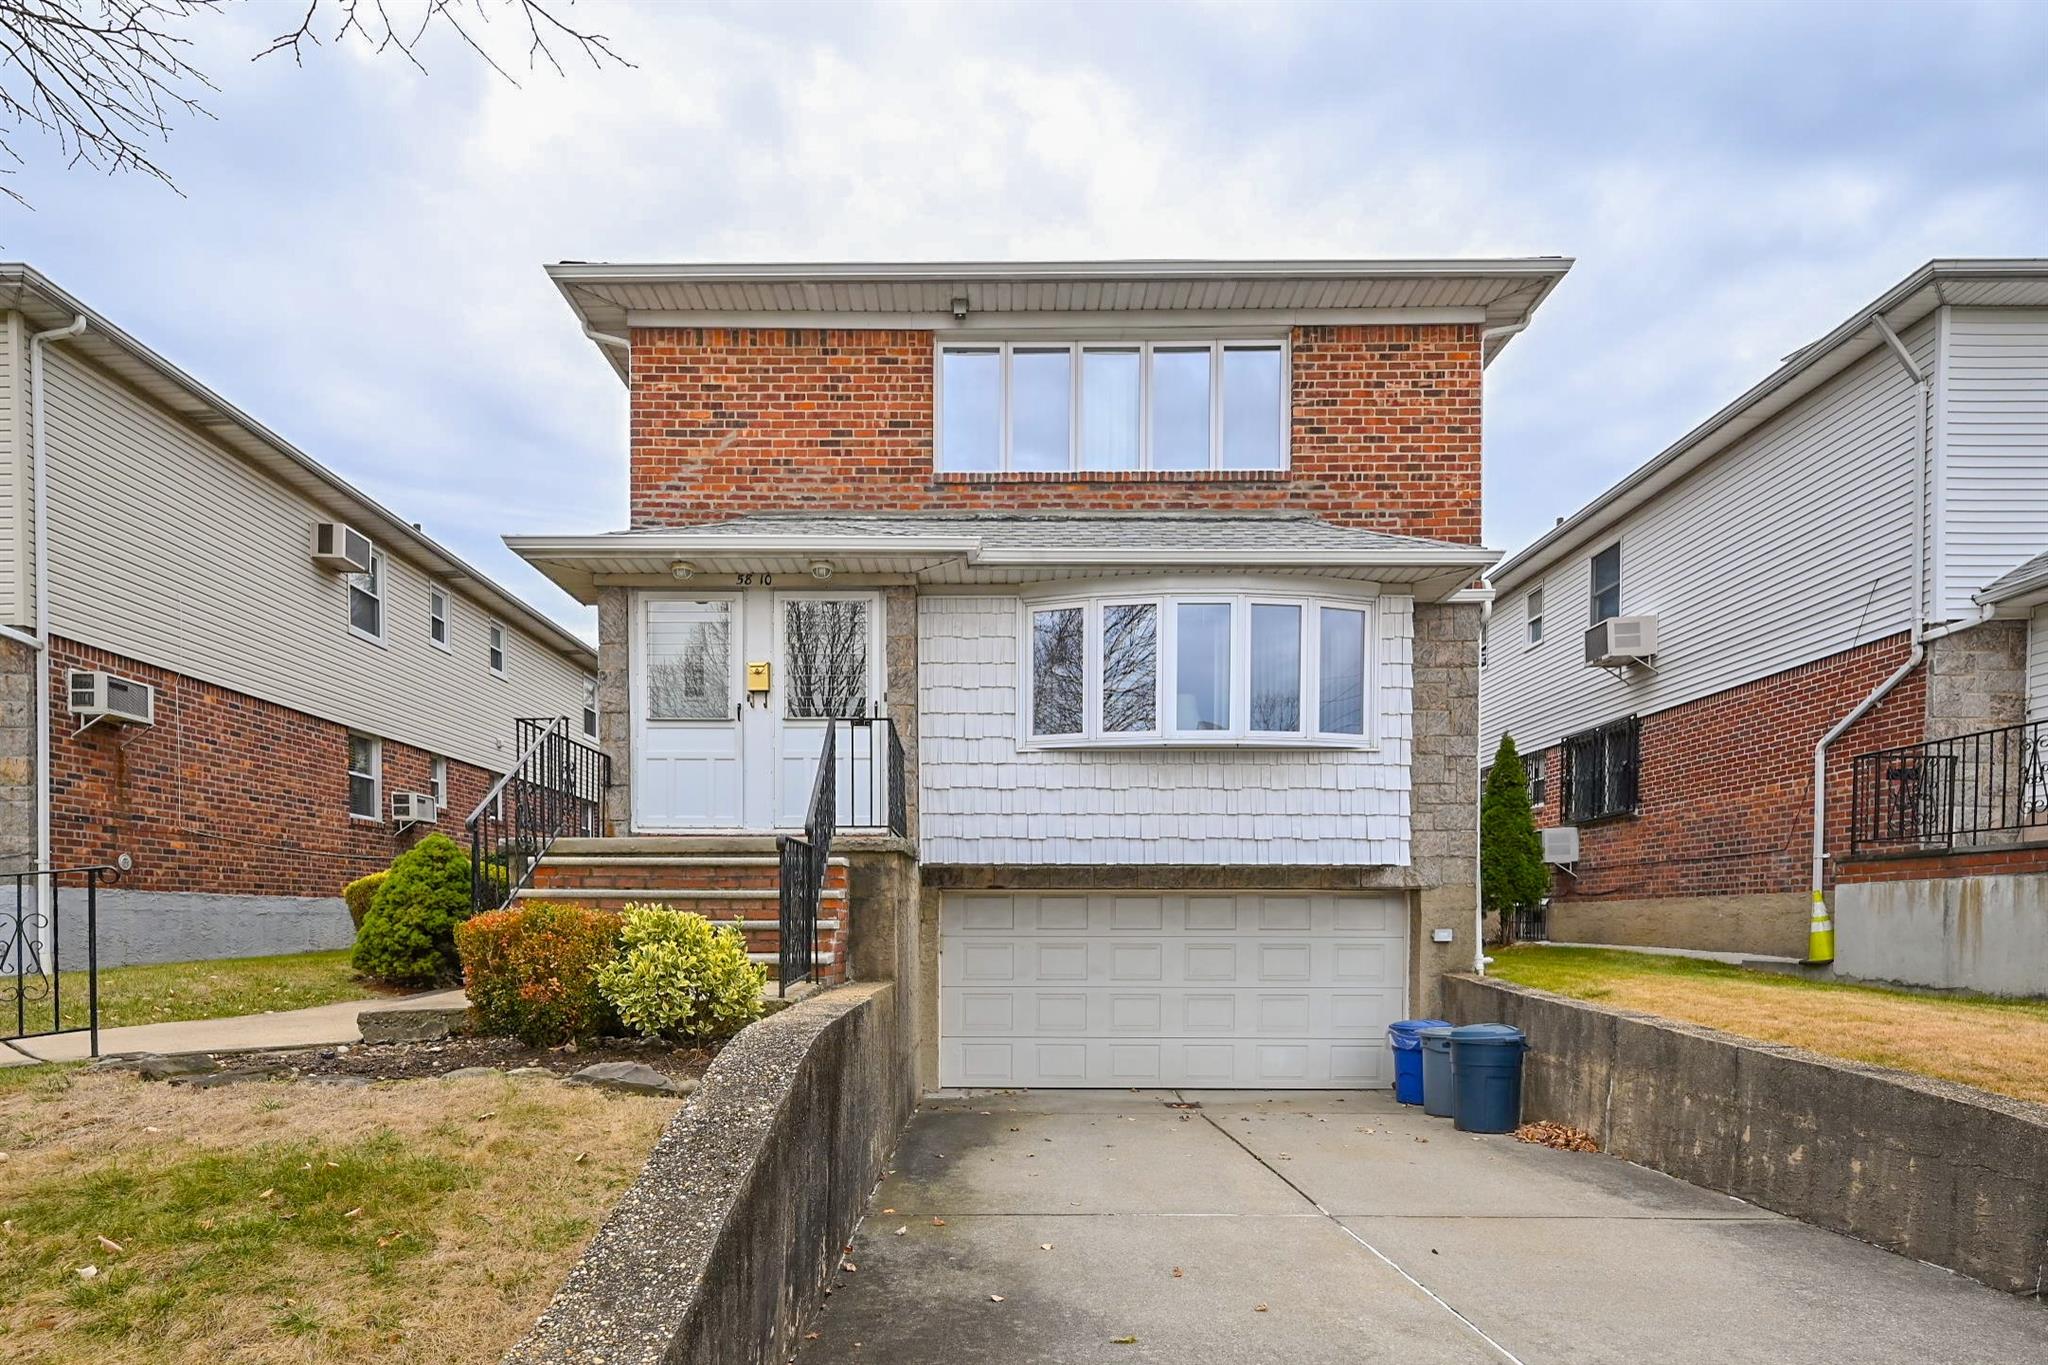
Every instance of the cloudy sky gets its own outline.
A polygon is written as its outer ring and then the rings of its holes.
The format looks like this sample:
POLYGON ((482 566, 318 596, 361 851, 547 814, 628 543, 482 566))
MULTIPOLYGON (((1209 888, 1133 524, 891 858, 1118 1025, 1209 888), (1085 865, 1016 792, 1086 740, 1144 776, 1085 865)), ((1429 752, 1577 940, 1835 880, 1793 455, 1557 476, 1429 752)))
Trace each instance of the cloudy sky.
POLYGON ((689 5, 562 0, 564 15, 610 36, 635 69, 528 74, 508 24, 487 28, 520 77, 516 87, 442 37, 422 45, 426 71, 348 43, 250 62, 304 0, 254 0, 191 25, 192 56, 219 88, 161 151, 181 194, 144 179, 68 170, 31 136, 15 139, 30 164, 9 180, 34 209, 0 208, 0 256, 25 259, 310 452, 581 629, 582 612, 502 549, 502 533, 610 529, 625 524, 624 393, 539 269, 544 261, 1574 255, 1577 268, 1488 374, 1487 542, 1516 549, 1920 263, 1936 255, 2048 255, 2048 6, 1674 5, 689 5))

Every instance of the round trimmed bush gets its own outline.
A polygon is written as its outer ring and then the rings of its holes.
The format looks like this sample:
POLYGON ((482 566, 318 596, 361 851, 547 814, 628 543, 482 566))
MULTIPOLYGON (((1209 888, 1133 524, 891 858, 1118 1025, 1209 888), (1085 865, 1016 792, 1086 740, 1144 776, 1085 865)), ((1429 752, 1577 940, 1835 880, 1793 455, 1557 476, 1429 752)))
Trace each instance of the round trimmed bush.
POLYGON ((451 839, 439 833, 429 835, 395 861, 382 885, 376 889, 355 943, 352 964, 356 970, 378 981, 401 986, 430 986, 457 981, 460 971, 453 930, 471 914, 471 864, 465 852, 451 839))
POLYGON ((597 989, 597 972, 619 958, 621 923, 618 915, 579 905, 538 902, 477 915, 456 927, 455 934, 467 994, 481 1033, 512 1035, 532 1047, 595 1039, 616 1030, 615 1012, 597 989))
POLYGON ((343 897, 355 930, 360 931, 375 895, 388 876, 388 869, 375 872, 350 882, 343 889, 343 897))
POLYGON ((622 912, 624 955, 598 972, 598 988, 626 1026, 646 1037, 685 1042, 707 1042, 727 1037, 761 1016, 766 970, 749 963, 743 931, 736 925, 715 927, 701 915, 654 905, 628 905, 622 912))

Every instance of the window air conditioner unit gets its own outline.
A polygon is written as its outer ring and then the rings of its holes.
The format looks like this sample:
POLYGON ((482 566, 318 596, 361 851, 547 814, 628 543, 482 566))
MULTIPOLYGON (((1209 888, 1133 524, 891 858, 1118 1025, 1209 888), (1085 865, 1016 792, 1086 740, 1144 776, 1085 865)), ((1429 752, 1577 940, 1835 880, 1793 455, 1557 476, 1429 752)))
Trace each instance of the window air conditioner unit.
POLYGON ((1580 860, 1579 831, 1576 826, 1561 826, 1541 829, 1542 859, 1546 864, 1572 864, 1580 860))
POLYGON ((369 538, 353 528, 338 522, 315 523, 312 533, 311 556, 317 566, 340 573, 369 573, 372 567, 373 544, 369 538))
POLYGON ((123 724, 153 725, 154 690, 151 685, 128 679, 103 671, 74 671, 69 672, 68 684, 70 712, 75 717, 91 723, 103 720, 123 724))
POLYGON ((1655 616, 1616 616, 1595 624, 1585 634, 1585 664, 1591 667, 1611 667, 1648 663, 1658 653, 1658 622, 1655 616))
POLYGON ((427 793, 396 791, 391 794, 391 813, 393 822, 403 824, 433 824, 437 822, 438 806, 432 795, 427 793))

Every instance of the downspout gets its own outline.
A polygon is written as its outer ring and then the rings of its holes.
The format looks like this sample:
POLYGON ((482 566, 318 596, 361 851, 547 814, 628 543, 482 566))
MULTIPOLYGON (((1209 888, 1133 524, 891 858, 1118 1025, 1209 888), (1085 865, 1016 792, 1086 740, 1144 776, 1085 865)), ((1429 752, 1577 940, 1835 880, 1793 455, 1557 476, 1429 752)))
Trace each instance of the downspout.
POLYGON ((1914 437, 1916 474, 1913 501, 1912 602, 1909 655, 1905 662, 1823 735, 1814 749, 1811 872, 1811 909, 1808 963, 1823 964, 1834 961, 1834 925, 1824 896, 1826 827, 1826 760, 1829 747, 1918 667, 1925 656, 1925 626, 1927 615, 1924 593, 1930 450, 1927 434, 1931 377, 1922 370, 1882 315, 1873 315, 1872 322, 1914 385, 1915 403, 1914 437))
POLYGON ((43 358, 44 343, 78 336, 86 330, 88 319, 80 314, 68 326, 33 334, 30 338, 32 516, 35 529, 33 571, 35 603, 35 634, 32 646, 38 651, 36 705, 37 722, 36 761, 38 787, 36 867, 52 867, 51 792, 51 759, 52 729, 49 668, 51 621, 48 563, 49 517, 43 358))
MULTIPOLYGON (((1480 841, 1483 835, 1484 788, 1479 791, 1473 810, 1475 839, 1474 872, 1473 972, 1483 978, 1487 964, 1492 960, 1484 952, 1484 917, 1482 884, 1483 868, 1483 852, 1480 841)), ((1493 599, 1489 586, 1488 596, 1482 601, 1480 614, 1482 670, 1485 647, 1485 633, 1492 613, 1493 599)), ((1483 737, 1474 730, 1475 775, 1484 766, 1485 758, 1483 737)))

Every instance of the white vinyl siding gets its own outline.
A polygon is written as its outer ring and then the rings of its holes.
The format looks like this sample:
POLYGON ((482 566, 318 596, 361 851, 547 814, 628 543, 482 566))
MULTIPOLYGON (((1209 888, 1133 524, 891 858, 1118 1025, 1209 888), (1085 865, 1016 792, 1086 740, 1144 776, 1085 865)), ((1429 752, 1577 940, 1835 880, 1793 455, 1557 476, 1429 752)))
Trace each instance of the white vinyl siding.
POLYGON ((27 533, 32 507, 26 379, 26 332, 21 314, 9 312, 0 323, 0 623, 27 630, 33 627, 32 543, 27 533))
POLYGON ((1954 308, 1949 317, 1941 410, 1943 515, 1940 535, 1943 601, 1937 617, 1960 620, 1973 612, 1972 595, 2018 564, 2048 548, 2048 309, 1954 308))
POLYGON ((2027 719, 2032 720, 2048 720, 2048 603, 2034 608, 2031 614, 2028 630, 2027 679, 2027 719))
POLYGON ((1410 803, 1412 598, 1381 597, 1376 608, 1375 749, 1205 748, 1118 750, 1024 747, 1020 742, 1020 600, 1013 596, 928 595, 919 600, 921 833, 923 859, 934 863, 1103 865, 1114 864, 1406 865, 1410 860, 1410 803))
POLYGON ((317 506, 54 345, 47 350, 49 455, 55 531, 49 552, 56 633, 370 734, 499 772, 509 764, 515 717, 577 715, 588 663, 563 658, 521 631, 507 631, 510 685, 488 673, 484 607, 450 592, 451 651, 438 650, 428 640, 428 578, 386 546, 385 619, 409 627, 387 630, 383 649, 349 632, 346 579, 309 562, 308 530, 315 521, 347 517, 347 508, 317 506))
MULTIPOLYGON (((1538 648, 1492 648, 1481 674, 1482 752, 1491 753, 1505 731, 1525 754, 1551 746, 1562 736, 1624 715, 1659 711, 1907 630, 1912 620, 1913 386, 1892 354, 1879 349, 1625 519, 1556 562, 1542 576, 1498 585, 1506 596, 1541 588, 1552 640, 1538 648), (1621 547, 1623 612, 1658 617, 1660 646, 1655 671, 1635 670, 1623 681, 1584 666, 1579 636, 1592 616, 1592 555, 1618 541, 1621 547)), ((1935 325, 1930 318, 1904 338, 1923 366, 1933 365, 1935 325)))

